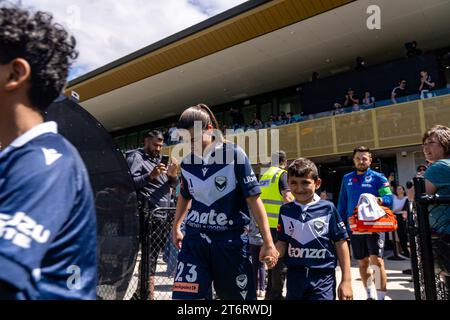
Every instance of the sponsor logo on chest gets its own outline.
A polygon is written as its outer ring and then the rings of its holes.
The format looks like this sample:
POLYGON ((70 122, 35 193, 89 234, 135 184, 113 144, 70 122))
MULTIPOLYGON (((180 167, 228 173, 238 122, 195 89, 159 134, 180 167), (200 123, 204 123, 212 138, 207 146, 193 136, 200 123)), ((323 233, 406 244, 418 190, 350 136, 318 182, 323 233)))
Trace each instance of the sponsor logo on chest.
POLYGON ((298 248, 294 247, 289 244, 288 253, 289 257, 296 258, 317 259, 325 259, 327 249, 302 248, 298 248))

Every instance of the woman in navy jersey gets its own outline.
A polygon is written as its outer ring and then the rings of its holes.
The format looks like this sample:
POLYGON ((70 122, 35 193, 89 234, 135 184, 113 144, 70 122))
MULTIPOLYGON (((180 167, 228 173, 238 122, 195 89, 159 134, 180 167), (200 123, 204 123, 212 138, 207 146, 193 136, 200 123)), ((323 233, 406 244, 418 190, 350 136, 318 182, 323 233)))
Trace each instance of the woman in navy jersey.
POLYGON ((224 140, 218 128, 217 122, 211 111, 206 105, 201 104, 186 109, 180 117, 178 125, 184 141, 191 141, 191 153, 182 160, 181 167, 181 186, 172 233, 173 241, 180 250, 173 289, 173 299, 205 299, 212 282, 219 298, 226 300, 256 300, 256 293, 248 247, 247 226, 250 220, 249 207, 264 238, 259 259, 265 261, 270 268, 277 262, 278 254, 272 240, 264 207, 259 195, 261 191, 258 182, 247 157, 243 150, 236 145, 224 140), (185 224, 185 235, 181 232, 180 227, 183 220, 185 224))

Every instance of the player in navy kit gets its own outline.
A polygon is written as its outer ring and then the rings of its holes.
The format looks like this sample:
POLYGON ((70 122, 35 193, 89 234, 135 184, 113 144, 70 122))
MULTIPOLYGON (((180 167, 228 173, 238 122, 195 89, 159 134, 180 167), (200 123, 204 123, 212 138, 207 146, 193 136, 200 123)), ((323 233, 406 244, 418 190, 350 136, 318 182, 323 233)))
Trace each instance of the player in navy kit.
POLYGON ((288 269, 287 276, 287 299, 312 300, 334 300, 336 295, 336 288, 335 271, 337 259, 341 268, 342 276, 341 282, 337 290, 339 299, 346 300, 351 300, 353 296, 351 284, 349 248, 346 240, 348 236, 346 229, 333 203, 322 199, 315 193, 321 184, 317 168, 313 162, 304 158, 299 158, 288 167, 288 181, 291 192, 295 196, 295 201, 283 205, 280 210, 277 240, 276 246, 288 269))
POLYGON ((52 101, 58 97, 64 86, 71 61, 76 57, 75 42, 60 26, 55 26, 50 15, 42 12, 30 13, 15 6, 1 6, 0 11, 0 140, 2 148, 0 152, 0 300, 7 299, 96 299, 96 221, 93 197, 86 169, 78 153, 73 146, 57 133, 57 125, 53 122, 43 123, 43 114, 52 101))
POLYGON ((173 299, 205 299, 212 282, 220 299, 231 300, 249 300, 256 299, 256 293, 248 247, 248 237, 244 229, 249 222, 249 206, 261 231, 264 243, 261 249, 260 259, 266 261, 271 268, 276 262, 278 254, 272 240, 264 207, 259 196, 260 192, 259 183, 243 150, 235 145, 223 140, 221 133, 217 129, 217 121, 209 108, 205 105, 197 105, 184 111, 179 120, 178 128, 189 130, 192 144, 192 152, 181 162, 182 183, 173 228, 173 242, 181 250, 178 256, 178 264, 173 289, 173 299), (180 230, 180 224, 185 220, 185 237, 180 230))

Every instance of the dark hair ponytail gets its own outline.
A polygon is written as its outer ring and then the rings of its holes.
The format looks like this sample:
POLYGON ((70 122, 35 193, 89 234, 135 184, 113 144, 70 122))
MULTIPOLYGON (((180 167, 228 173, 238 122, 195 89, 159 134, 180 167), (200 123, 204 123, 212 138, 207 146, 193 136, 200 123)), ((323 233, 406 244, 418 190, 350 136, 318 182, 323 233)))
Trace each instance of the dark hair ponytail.
POLYGON ((183 112, 178 122, 178 128, 188 130, 194 127, 194 121, 201 121, 202 125, 202 129, 207 129, 209 124, 215 129, 219 129, 217 121, 212 111, 207 105, 203 104, 198 104, 198 105, 190 107, 183 112))

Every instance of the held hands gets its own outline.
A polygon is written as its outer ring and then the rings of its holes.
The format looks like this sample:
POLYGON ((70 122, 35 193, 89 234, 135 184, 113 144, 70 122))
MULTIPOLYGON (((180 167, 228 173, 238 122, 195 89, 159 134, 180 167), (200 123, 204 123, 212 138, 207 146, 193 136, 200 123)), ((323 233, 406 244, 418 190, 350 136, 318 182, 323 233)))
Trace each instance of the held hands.
POLYGON ((267 245, 264 243, 261 249, 259 259, 260 257, 260 261, 266 263, 267 267, 271 269, 276 265, 278 261, 279 253, 273 244, 274 243, 267 245))

